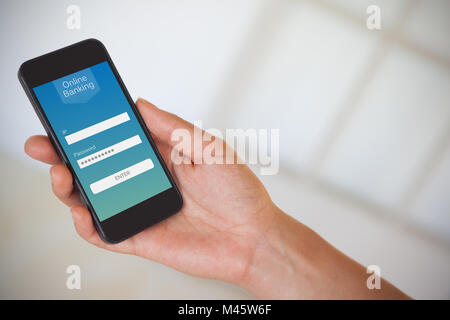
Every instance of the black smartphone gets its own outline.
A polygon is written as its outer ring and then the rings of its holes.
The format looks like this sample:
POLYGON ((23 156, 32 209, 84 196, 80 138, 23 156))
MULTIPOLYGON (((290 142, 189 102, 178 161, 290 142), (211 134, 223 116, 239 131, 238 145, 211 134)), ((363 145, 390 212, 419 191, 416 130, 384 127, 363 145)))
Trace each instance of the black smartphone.
POLYGON ((118 243, 172 215, 180 210, 183 204, 181 195, 137 109, 115 67, 104 45, 99 40, 89 39, 27 61, 21 65, 18 74, 19 80, 22 85, 57 152, 71 172, 82 199, 90 211, 97 229, 103 240, 109 243, 118 243))

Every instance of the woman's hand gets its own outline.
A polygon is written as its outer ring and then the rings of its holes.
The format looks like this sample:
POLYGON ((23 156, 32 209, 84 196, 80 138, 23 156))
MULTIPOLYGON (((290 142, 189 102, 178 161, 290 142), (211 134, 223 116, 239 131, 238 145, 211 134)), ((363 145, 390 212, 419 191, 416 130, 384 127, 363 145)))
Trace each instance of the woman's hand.
POLYGON ((102 241, 95 229, 88 209, 82 205, 79 195, 73 186, 73 178, 68 169, 61 161, 46 136, 34 136, 28 139, 24 150, 33 158, 52 165, 50 172, 53 191, 60 200, 70 207, 77 232, 87 241, 101 248, 118 252, 132 254, 147 258, 196 276, 213 278, 237 284, 261 298, 358 299, 372 298, 399 299, 408 297, 383 279, 381 290, 369 290, 366 285, 367 273, 363 267, 337 250, 308 228, 284 213, 274 205, 263 185, 245 164, 236 164, 237 156, 226 143, 215 137, 203 146, 213 143, 223 147, 215 149, 215 159, 223 159, 224 163, 231 156, 234 164, 206 164, 202 155, 186 149, 182 155, 187 161, 176 165, 172 160, 172 150, 177 147, 179 141, 172 141, 171 137, 174 129, 183 129, 194 137, 194 126, 174 115, 159 109, 150 103, 140 99, 136 104, 183 196, 184 206, 180 212, 161 222, 118 244, 111 245, 102 241))
MULTIPOLYGON (((202 277, 209 277, 232 282, 239 282, 246 276, 253 252, 261 236, 270 225, 276 211, 274 205, 262 184, 245 164, 193 164, 194 159, 189 159, 189 163, 173 164, 171 157, 172 149, 177 142, 170 139, 174 129, 186 129, 193 135, 194 126, 173 114, 161 110, 150 103, 140 99, 136 104, 183 196, 184 205, 181 211, 175 215, 119 244, 112 245, 104 243, 95 230, 91 216, 87 208, 82 205, 78 192, 74 189, 73 178, 70 172, 60 160, 47 136, 33 136, 25 143, 25 150, 32 158, 51 164, 50 174, 54 193, 63 202, 70 207, 77 232, 87 241, 99 247, 114 251, 136 255, 160 262, 181 271, 202 277)), ((223 143, 224 148, 228 148, 224 142, 216 139, 214 143, 223 143)), ((188 153, 183 156, 191 158, 193 153, 188 153)))

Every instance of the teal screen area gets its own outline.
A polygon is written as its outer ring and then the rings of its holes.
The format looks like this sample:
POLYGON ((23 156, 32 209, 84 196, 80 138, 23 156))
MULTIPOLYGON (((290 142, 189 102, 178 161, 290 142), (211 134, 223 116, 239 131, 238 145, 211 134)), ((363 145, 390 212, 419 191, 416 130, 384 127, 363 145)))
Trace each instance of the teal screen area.
POLYGON ((103 221, 172 187, 170 181, 166 175, 117 80, 107 61, 33 88, 34 92, 38 99, 84 190, 100 221, 103 221))

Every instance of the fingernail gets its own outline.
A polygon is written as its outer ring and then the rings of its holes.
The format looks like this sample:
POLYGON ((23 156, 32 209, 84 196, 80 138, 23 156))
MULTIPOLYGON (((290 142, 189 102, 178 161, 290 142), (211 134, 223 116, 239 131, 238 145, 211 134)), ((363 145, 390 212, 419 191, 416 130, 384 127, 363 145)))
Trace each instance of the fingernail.
POLYGON ((51 166, 49 170, 51 181, 52 185, 55 178, 53 166, 52 167, 51 166))
POLYGON ((78 218, 78 215, 76 211, 75 211, 73 207, 71 208, 70 209, 70 210, 72 217, 74 220, 78 218))
POLYGON ((137 101, 140 101, 144 103, 149 103, 147 100, 141 97, 138 97, 137 101))

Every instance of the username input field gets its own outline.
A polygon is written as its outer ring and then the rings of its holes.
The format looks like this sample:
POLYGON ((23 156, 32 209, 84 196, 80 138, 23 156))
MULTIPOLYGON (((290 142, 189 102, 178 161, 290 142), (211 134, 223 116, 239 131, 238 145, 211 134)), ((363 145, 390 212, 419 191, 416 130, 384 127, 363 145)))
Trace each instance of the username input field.
POLYGON ((65 136, 66 142, 70 145, 104 131, 119 125, 125 122, 131 120, 127 112, 118 115, 100 122, 78 131, 69 135, 65 136))

